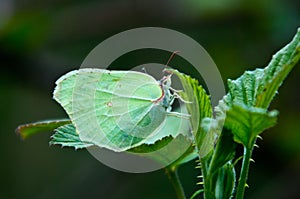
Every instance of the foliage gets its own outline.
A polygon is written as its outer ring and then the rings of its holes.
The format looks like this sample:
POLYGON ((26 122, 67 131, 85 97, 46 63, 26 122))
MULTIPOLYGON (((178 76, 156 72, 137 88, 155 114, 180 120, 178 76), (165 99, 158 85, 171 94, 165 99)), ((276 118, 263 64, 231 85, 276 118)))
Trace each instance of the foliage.
MULTIPOLYGON (((198 81, 189 76, 172 69, 168 69, 168 71, 178 76, 185 91, 178 94, 186 101, 191 102, 186 104, 186 108, 191 117, 190 125, 185 124, 183 129, 177 134, 172 133, 178 126, 174 125, 176 118, 168 117, 166 127, 149 140, 143 140, 140 145, 126 146, 126 150, 139 153, 149 152, 165 146, 171 141, 176 139, 188 143, 190 147, 183 156, 166 168, 166 172, 175 188, 178 198, 185 198, 183 191, 176 172, 179 165, 193 159, 198 156, 199 166, 201 168, 202 180, 203 187, 196 192, 191 198, 195 198, 202 193, 206 199, 222 198, 223 199, 234 197, 240 199, 244 197, 244 195, 252 152, 257 138, 263 131, 275 125, 277 120, 278 110, 269 111, 268 109, 271 102, 286 77, 300 59, 300 28, 292 41, 272 57, 270 63, 263 69, 257 69, 253 71, 247 71, 240 77, 235 80, 228 80, 228 92, 215 108, 216 116, 213 118, 213 110, 210 103, 210 99, 203 88, 199 85, 198 81), (242 157, 236 157, 236 149, 238 145, 242 145, 244 149, 244 153, 242 157), (242 166, 238 176, 235 175, 236 163, 242 158, 242 166), (189 125, 190 127, 192 136, 189 135, 189 125), (195 110, 199 110, 199 114, 195 114, 195 110)), ((89 147, 95 144, 89 141, 84 141, 80 139, 71 117, 72 123, 68 120, 55 120, 23 125, 16 130, 25 138, 42 131, 55 129, 55 133, 51 138, 50 144, 59 144, 63 146, 73 147, 77 149, 89 147)), ((61 102, 63 106, 69 106, 69 104, 61 102)))

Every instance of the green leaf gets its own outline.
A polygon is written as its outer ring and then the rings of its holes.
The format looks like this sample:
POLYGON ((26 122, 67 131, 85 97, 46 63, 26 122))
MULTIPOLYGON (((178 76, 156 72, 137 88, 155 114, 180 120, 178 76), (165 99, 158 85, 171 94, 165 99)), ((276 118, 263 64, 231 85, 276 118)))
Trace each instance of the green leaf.
POLYGON ((246 71, 242 76, 235 80, 228 80, 229 93, 221 100, 216 108, 218 124, 225 120, 224 125, 234 131, 234 139, 238 142, 243 144, 248 147, 251 139, 266 129, 274 125, 276 121, 275 116, 279 113, 272 112, 268 113, 264 109, 268 107, 275 94, 285 78, 300 58, 300 28, 291 42, 275 54, 266 68, 262 69, 257 69, 253 71, 246 71))
POLYGON ((17 127, 16 132, 21 135, 22 138, 25 139, 35 134, 43 132, 52 131, 57 128, 63 125, 71 123, 72 122, 68 119, 62 119, 58 120, 52 120, 38 121, 38 122, 21 125, 17 127))
MULTIPOLYGON (((222 133, 213 154, 209 153, 212 157, 205 157, 201 159, 202 167, 204 166, 203 173, 205 183, 204 192, 206 198, 215 198, 214 189, 217 185, 213 183, 222 178, 218 173, 234 158, 235 150, 235 145, 232 139, 236 142, 243 144, 248 151, 252 150, 257 135, 266 129, 275 125, 278 113, 277 111, 268 112, 266 110, 281 84, 291 70, 296 64, 300 57, 300 28, 293 40, 284 48, 274 55, 269 65, 264 69, 257 69, 253 71, 246 71, 242 76, 235 80, 228 80, 229 93, 221 100, 216 108, 216 119, 207 118, 202 121, 201 130, 205 132, 213 131, 217 134, 222 133), (234 138, 228 139, 223 139, 230 136, 234 138), (215 176, 209 176, 213 174, 215 176)), ((219 196, 222 198, 228 198, 230 190, 227 190, 225 195, 219 196)))
POLYGON ((73 147, 76 149, 80 149, 88 147, 93 146, 93 143, 81 141, 78 134, 77 135, 76 130, 73 124, 67 124, 65 125, 60 127, 56 129, 55 128, 55 132, 51 137, 50 145, 60 145, 63 147, 73 147))
POLYGON ((231 195, 233 191, 235 180, 235 172, 234 167, 231 162, 235 155, 235 151, 237 144, 233 141, 233 136, 229 130, 224 129, 218 140, 217 144, 214 151, 203 158, 201 160, 202 167, 206 167, 202 170, 202 174, 204 177, 204 193, 206 198, 230 198, 225 196, 231 195))
POLYGON ((249 148, 253 147, 250 145, 257 136, 259 134, 265 130, 275 125, 276 124, 278 112, 276 111, 267 112, 267 110, 261 108, 251 107, 247 107, 243 105, 234 104, 226 113, 226 119, 224 124, 225 128, 230 129, 234 136, 234 140, 239 143, 240 143, 249 148))
POLYGON ((184 92, 180 93, 180 96, 190 103, 186 103, 187 110, 191 117, 191 123, 192 131, 194 135, 196 144, 199 152, 200 158, 204 156, 212 150, 213 148, 215 137, 214 133, 210 130, 208 134, 200 128, 201 123, 204 118, 208 117, 212 117, 212 110, 210 98, 207 94, 205 90, 199 83, 196 79, 194 79, 189 76, 172 69, 167 70, 178 76, 184 89, 184 92))
POLYGON ((215 188, 215 198, 218 199, 224 199, 231 198, 232 194, 233 194, 235 182, 236 180, 235 175, 235 171, 234 166, 231 162, 227 162, 223 167, 219 169, 217 173, 215 175, 217 176, 215 188))
MULTIPOLYGON (((210 159, 211 161, 211 155, 214 147, 216 136, 216 132, 208 129, 212 129, 212 123, 210 123, 210 117, 212 117, 212 109, 210 99, 203 87, 199 85, 198 81, 194 79, 187 75, 181 73, 176 70, 168 70, 178 76, 184 89, 184 92, 180 93, 180 96, 187 101, 192 103, 186 103, 187 110, 191 117, 191 125, 195 143, 198 151, 199 158, 201 159, 202 173, 204 179, 205 185, 206 183, 208 173, 206 171, 208 170, 210 159), (201 123, 207 124, 201 127, 201 123)), ((198 190, 194 195, 197 195, 204 190, 198 190)), ((204 189, 205 192, 210 189, 204 189)), ((206 192, 206 195, 211 193, 206 192)))
POLYGON ((165 137, 155 141, 154 143, 144 144, 141 145, 130 149, 126 151, 128 151, 134 153, 149 153, 154 152, 168 145, 174 138, 172 136, 168 136, 166 137, 165 137))
MULTIPOLYGON (((172 161, 175 156, 175 162, 177 166, 184 163, 196 158, 197 154, 192 146, 191 140, 187 137, 187 133, 189 130, 188 120, 181 120, 180 118, 172 116, 168 116, 165 125, 157 134, 157 135, 147 139, 144 144, 130 149, 127 151, 129 152, 146 157, 151 158, 164 164, 169 164, 171 159, 172 161), (166 132, 171 136, 162 137, 166 132), (180 121, 185 121, 181 125, 180 121), (183 150, 187 150, 183 154, 182 153, 183 150)), ((50 145, 61 145, 64 147, 73 147, 76 149, 80 149, 92 146, 94 143, 82 141, 76 131, 75 127, 71 124, 68 124, 55 129, 55 134, 51 136, 50 145)))
POLYGON ((198 153, 195 149, 194 145, 190 145, 190 147, 186 150, 184 154, 179 157, 176 161, 171 164, 174 166, 178 166, 186 163, 197 158, 198 157, 198 153))
POLYGON ((197 135, 196 139, 199 152, 199 157, 202 158, 206 156, 210 151, 214 149, 215 143, 217 138, 220 133, 221 129, 219 129, 219 125, 220 126, 217 121, 211 118, 204 118, 198 131, 200 132, 197 135))
MULTIPOLYGON (((278 113, 277 111, 268 112, 267 109, 271 101, 275 95, 278 89, 291 70, 296 64, 300 57, 300 28, 293 40, 286 46, 273 56, 272 60, 266 68, 262 69, 257 69, 253 71, 246 71, 242 76, 235 80, 228 80, 228 84, 229 92, 220 102, 216 109, 217 115, 215 123, 218 124, 225 124, 221 136, 226 133, 229 129, 233 135, 234 141, 244 145, 244 150, 248 152, 248 156, 243 159, 242 173, 240 177, 238 189, 239 195, 243 194, 247 176, 251 154, 257 135, 264 131, 266 129, 275 125, 278 113)), ((215 157, 211 162, 210 168, 217 168, 220 166, 213 166, 219 164, 215 157)), ((217 150, 213 156, 222 157, 222 155, 217 155, 217 150)), ((219 139, 218 144, 224 141, 220 140, 219 139)), ((208 196, 210 193, 208 189, 208 196)))
POLYGON ((211 162, 210 161, 209 173, 213 173, 215 172, 222 167, 227 163, 233 159, 235 155, 236 145, 238 145, 234 142, 232 133, 229 130, 225 129, 224 129, 221 135, 218 140, 216 147, 213 154, 211 162))
POLYGON ((176 167, 196 158, 198 154, 196 152, 193 146, 192 147, 192 142, 189 135, 189 120, 183 120, 180 118, 172 116, 168 116, 164 126, 159 131, 155 136, 147 138, 145 141, 145 143, 139 146, 132 148, 127 151, 139 154, 136 154, 153 159, 161 163, 165 164, 169 164, 171 160, 177 160, 171 164, 176 167), (163 136, 168 135, 170 136, 163 136))
POLYGON ((197 134, 202 119, 206 117, 211 117, 212 115, 212 109, 211 104, 210 97, 206 92, 204 88, 200 85, 199 84, 198 80, 197 80, 193 78, 188 75, 181 73, 178 71, 173 69, 167 69, 174 74, 179 78, 184 89, 184 91, 179 94, 187 101, 191 103, 186 103, 186 106, 189 114, 192 114, 191 123, 192 129, 194 134, 197 134), (198 110, 199 112, 200 113, 196 114, 198 110))
POLYGON ((296 35, 290 43, 276 53, 266 68, 262 69, 257 69, 253 71, 246 71, 242 76, 235 80, 228 80, 228 84, 229 92, 223 99, 220 103, 216 110, 219 110, 219 115, 226 112, 226 106, 229 107, 235 103, 240 104, 244 104, 251 107, 252 106, 262 108, 268 108, 271 101, 277 92, 282 83, 289 73, 300 59, 300 28, 299 28, 296 35))
POLYGON ((194 147, 190 147, 192 146, 190 140, 186 138, 186 137, 182 135, 179 135, 175 138, 170 137, 172 136, 165 137, 160 140, 157 141, 153 144, 143 144, 137 147, 133 148, 127 151, 134 153, 135 155, 139 155, 156 161, 164 165, 168 165, 171 163, 173 164, 171 165, 176 167, 189 161, 197 157, 197 153, 195 153, 194 147))
POLYGON ((274 55, 271 61, 268 65, 264 70, 264 74, 262 82, 263 82, 259 88, 259 90, 257 98, 256 107, 268 108, 271 101, 277 92, 278 88, 280 87, 282 83, 289 73, 297 63, 300 58, 300 28, 298 28, 297 32, 292 41, 274 55))
POLYGON ((198 190, 189 198, 192 199, 196 199, 196 197, 199 197, 197 196, 204 192, 204 190, 202 189, 198 190))

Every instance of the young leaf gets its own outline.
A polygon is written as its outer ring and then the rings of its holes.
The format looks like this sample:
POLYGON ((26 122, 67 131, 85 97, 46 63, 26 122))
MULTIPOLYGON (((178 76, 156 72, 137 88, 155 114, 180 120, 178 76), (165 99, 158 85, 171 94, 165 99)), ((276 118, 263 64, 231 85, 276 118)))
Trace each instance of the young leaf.
POLYGON ((275 116, 276 116, 275 112, 266 113, 268 112, 262 109, 267 108, 285 78, 300 58, 300 28, 299 28, 296 35, 291 42, 275 54, 267 67, 263 69, 257 69, 253 71, 246 71, 242 76, 235 80, 228 80, 228 84, 229 92, 220 102, 216 109, 218 121, 226 120, 224 125, 231 129, 235 135, 235 140, 249 147, 249 141, 253 138, 252 136, 257 135, 262 132, 253 132, 251 136, 249 133, 246 137, 246 132, 259 130, 262 131, 274 125, 276 120, 275 116), (254 124, 254 120, 260 123, 254 124), (248 128, 253 125, 252 129, 248 128), (244 135, 241 135, 242 130, 244 135))
POLYGON ((265 109, 252 107, 247 107, 243 105, 234 104, 227 112, 224 127, 231 130, 234 136, 235 141, 242 144, 250 149, 253 145, 250 145, 257 136, 259 134, 265 130, 275 125, 276 123, 278 112, 276 111, 267 112, 265 109))
POLYGON ((218 140, 216 147, 212 156, 212 159, 209 166, 209 170, 208 173, 214 173, 223 166, 234 158, 235 154, 236 144, 233 139, 233 136, 229 130, 225 129, 224 129, 218 140))
POLYGON ((226 106, 230 107, 233 103, 244 104, 251 107, 252 106, 262 108, 268 108, 271 101, 284 80, 292 69, 300 59, 300 27, 292 41, 274 55, 272 59, 266 68, 262 69, 257 69, 253 71, 246 71, 242 76, 235 80, 228 80, 229 93, 222 100, 216 110, 220 112, 225 112, 226 106))
POLYGON ((219 169, 215 176, 217 176, 216 180, 215 191, 215 198, 218 199, 227 199, 232 197, 233 192, 236 178, 235 177, 235 171, 234 166, 231 162, 227 162, 223 167, 219 169))
POLYGON ((202 174, 204 177, 204 192, 205 198, 214 198, 212 199, 221 198, 219 199, 226 198, 230 198, 229 196, 232 194, 235 182, 235 173, 234 166, 231 162, 235 155, 236 144, 233 139, 233 135, 226 129, 224 129, 218 140, 217 144, 214 151, 203 158, 201 158, 202 170, 202 174))
MULTIPOLYGON (((232 133, 235 141, 244 145, 244 149, 246 153, 243 160, 243 164, 237 193, 237 197, 242 198, 245 187, 252 149, 255 142, 256 136, 264 130, 272 126, 276 123, 276 117, 278 113, 275 111, 268 112, 266 110, 281 84, 291 70, 296 64, 300 57, 300 28, 293 40, 284 48, 274 55, 269 65, 264 69, 257 69, 253 71, 246 71, 242 76, 235 80, 228 80, 229 93, 219 102, 219 105, 215 108, 217 115, 215 120, 211 119, 204 120, 202 124, 202 129, 207 132, 212 129, 218 132, 222 126, 218 127, 219 124, 225 124, 220 138, 217 143, 217 147, 213 155, 213 158, 207 157, 201 159, 201 164, 206 166, 203 170, 203 174, 205 183, 204 190, 206 198, 215 197, 212 181, 213 176, 209 176, 208 173, 218 171, 221 165, 234 157, 229 154, 235 154, 235 149, 228 148, 227 153, 229 156, 223 160, 218 157, 226 157, 226 155, 218 154, 217 148, 222 145, 226 146, 226 140, 222 139, 223 135, 232 133), (213 123, 212 128, 207 128, 207 123, 213 123)), ((234 146, 230 140, 232 146, 234 146)))
POLYGON ((284 48, 274 55, 269 65, 264 69, 257 69, 253 71, 246 71, 242 76, 235 80, 228 80, 229 93, 220 102, 216 108, 217 114, 217 121, 225 121, 224 126, 233 133, 235 141, 244 145, 244 152, 243 161, 236 196, 238 198, 243 198, 252 151, 257 135, 266 129, 272 126, 276 123, 276 117, 278 113, 275 111, 267 112, 270 103, 280 86, 291 70, 296 64, 300 57, 300 28, 293 40, 284 48))
POLYGON ((25 139, 35 134, 42 132, 52 131, 57 128, 63 125, 71 123, 72 122, 68 119, 62 119, 58 120, 52 120, 38 121, 38 122, 21 125, 17 127, 16 132, 21 135, 22 138, 25 139))
POLYGON ((278 88, 280 87, 282 83, 289 73, 297 63, 300 58, 300 28, 298 28, 297 32, 292 41, 287 45, 275 54, 272 59, 268 66, 264 70, 264 74, 262 82, 263 82, 259 89, 259 92, 257 98, 256 107, 268 108, 271 101, 277 92, 278 88))

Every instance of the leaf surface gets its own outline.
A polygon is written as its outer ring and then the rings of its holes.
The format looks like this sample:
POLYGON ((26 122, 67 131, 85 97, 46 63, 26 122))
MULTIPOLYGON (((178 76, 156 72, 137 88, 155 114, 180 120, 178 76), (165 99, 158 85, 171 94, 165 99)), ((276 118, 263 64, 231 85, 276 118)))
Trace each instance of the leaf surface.
POLYGON ((212 117, 212 109, 209 95, 207 95, 205 89, 201 86, 197 80, 191 77, 176 70, 168 69, 171 72, 178 76, 184 89, 184 92, 179 93, 184 100, 189 101, 186 104, 187 110, 191 117, 191 126, 194 137, 194 140, 197 146, 200 157, 203 157, 213 149, 215 139, 215 135, 213 131, 207 131, 209 132, 204 131, 200 128, 202 120, 207 117, 212 117))
POLYGON ((48 120, 40 121, 33 123, 24 124, 17 127, 16 132, 21 135, 22 138, 25 139, 35 134, 43 132, 52 131, 57 128, 63 125, 71 123, 72 122, 68 119, 62 119, 58 120, 48 120))

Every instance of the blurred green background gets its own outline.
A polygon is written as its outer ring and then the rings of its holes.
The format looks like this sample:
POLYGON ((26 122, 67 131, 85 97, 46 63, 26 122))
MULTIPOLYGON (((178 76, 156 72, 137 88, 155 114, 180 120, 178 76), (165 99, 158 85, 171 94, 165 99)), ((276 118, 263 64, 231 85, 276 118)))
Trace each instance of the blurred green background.
MULTIPOLYGON (((23 142, 14 132, 17 125, 44 119, 65 117, 65 113, 59 105, 51 99, 55 80, 63 74, 79 67, 86 55, 97 45, 106 38, 122 31, 142 26, 156 26, 174 29, 188 35, 198 41, 209 53, 219 68, 224 81, 229 78, 235 79, 246 70, 265 66, 273 54, 291 40, 300 24, 300 1, 294 0, 269 1, 265 0, 242 1, 236 0, 221 0, 199 1, 195 0, 167 1, 120 0, 116 1, 50 0, 39 1, 35 0, 0 0, 0 64, 1 68, 0 79, 1 96, 0 101, 1 118, 0 147, 0 199, 69 198, 102 198, 113 199, 126 198, 130 199, 175 198, 174 192, 163 171, 141 174, 127 174, 108 168, 97 161, 85 150, 75 151, 71 149, 48 145, 50 133, 39 134, 23 142)), ((260 148, 255 150, 253 156, 256 162, 252 164, 249 180, 250 187, 246 192, 246 198, 265 199, 300 198, 300 108, 299 79, 300 69, 298 64, 284 83, 271 107, 280 110, 278 125, 262 135, 264 140, 258 142, 260 148)), ((196 184, 199 171, 194 168, 196 164, 192 162, 179 169, 187 195, 191 195, 197 188, 196 184)), ((133 66, 144 61, 159 61, 165 63, 170 54, 166 53, 150 52, 142 55, 120 60, 120 66, 133 66)), ((171 63, 176 65, 176 60, 171 63)))

